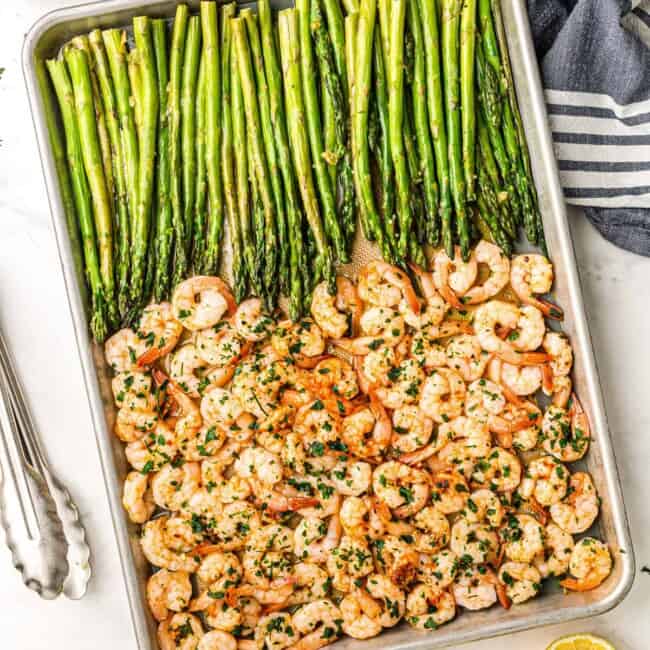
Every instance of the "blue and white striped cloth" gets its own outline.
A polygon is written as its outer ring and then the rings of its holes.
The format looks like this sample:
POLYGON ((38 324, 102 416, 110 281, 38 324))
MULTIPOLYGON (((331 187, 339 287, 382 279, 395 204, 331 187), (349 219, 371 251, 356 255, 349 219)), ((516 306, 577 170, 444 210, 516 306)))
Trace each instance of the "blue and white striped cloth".
POLYGON ((622 248, 650 256, 650 0, 528 0, 529 13, 546 91, 546 100, 566 201, 584 207, 588 217, 605 237, 622 248))

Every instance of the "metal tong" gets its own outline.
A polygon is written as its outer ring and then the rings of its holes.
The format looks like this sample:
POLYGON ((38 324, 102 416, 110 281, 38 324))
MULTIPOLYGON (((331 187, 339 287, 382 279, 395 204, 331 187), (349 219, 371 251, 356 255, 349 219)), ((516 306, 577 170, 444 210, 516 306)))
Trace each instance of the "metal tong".
POLYGON ((90 552, 76 506, 67 490, 50 470, 31 417, 5 340, 0 330, 0 522, 3 526, 15 568, 20 570, 24 584, 45 599, 54 599, 61 593, 72 599, 79 599, 85 594, 91 571, 89 561, 90 552))

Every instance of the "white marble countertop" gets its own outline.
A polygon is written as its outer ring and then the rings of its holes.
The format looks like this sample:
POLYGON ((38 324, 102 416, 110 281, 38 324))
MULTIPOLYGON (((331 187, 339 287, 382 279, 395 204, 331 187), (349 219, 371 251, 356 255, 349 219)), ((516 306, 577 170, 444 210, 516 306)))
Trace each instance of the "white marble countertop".
MULTIPOLYGON (((4 546, 0 546, 0 627, 3 650, 116 650, 136 650, 103 481, 69 314, 20 65, 23 36, 35 19, 47 11, 70 3, 59 0, 0 1, 0 66, 6 68, 0 84, 0 323, 11 344, 22 377, 29 386, 30 400, 52 464, 75 496, 89 534, 94 575, 87 596, 80 602, 65 601, 44 602, 24 588, 4 546)), ((463 646, 464 650, 499 650, 507 644, 527 650, 543 650, 550 641, 563 634, 587 630, 608 637, 619 650, 644 650, 650 646, 650 576, 639 572, 641 566, 650 564, 650 470, 650 411, 647 391, 650 387, 650 329, 648 321, 650 261, 610 246, 577 211, 572 217, 572 230, 610 423, 620 469, 638 565, 635 584, 629 596, 615 611, 597 618, 463 646)))

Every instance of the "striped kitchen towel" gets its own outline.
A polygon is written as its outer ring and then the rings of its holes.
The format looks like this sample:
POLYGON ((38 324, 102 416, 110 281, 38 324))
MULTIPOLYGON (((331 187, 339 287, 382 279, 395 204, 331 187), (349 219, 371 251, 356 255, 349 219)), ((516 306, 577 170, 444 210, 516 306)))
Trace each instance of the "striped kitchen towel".
POLYGON ((583 206, 589 219, 607 239, 627 250, 650 256, 650 0, 528 0, 528 9, 545 88, 547 107, 566 200, 570 203, 583 206))

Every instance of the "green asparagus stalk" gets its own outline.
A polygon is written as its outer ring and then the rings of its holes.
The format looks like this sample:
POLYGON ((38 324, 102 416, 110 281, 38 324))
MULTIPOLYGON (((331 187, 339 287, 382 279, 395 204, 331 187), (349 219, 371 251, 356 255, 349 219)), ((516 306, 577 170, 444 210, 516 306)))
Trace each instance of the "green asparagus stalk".
MULTIPOLYGON (((259 280, 256 264, 254 235, 252 229, 250 189, 249 185, 248 158, 248 137, 246 131, 246 121, 243 96, 238 73, 237 55, 232 45, 232 31, 231 33, 231 43, 229 51, 232 105, 233 142, 238 144, 234 146, 235 164, 235 176, 237 200, 238 218, 240 227, 244 261, 253 293, 259 296, 263 295, 263 288, 259 280)), ((228 18, 229 26, 233 20, 228 18)))
POLYGON ((222 103, 219 52, 219 34, 217 24, 216 3, 202 1, 201 6, 201 20, 206 61, 206 159, 209 200, 209 208, 207 226, 207 238, 202 272, 215 275, 218 268, 221 240, 223 231, 223 183, 220 166, 221 142, 221 129, 220 116, 222 103))
POLYGON ((227 222, 229 227, 232 250, 232 264, 233 286, 235 298, 239 303, 245 297, 247 290, 247 278, 240 220, 237 213, 237 198, 235 186, 234 149, 233 143, 232 86, 230 68, 230 56, 232 36, 230 25, 230 20, 235 14, 236 6, 234 2, 221 7, 221 49, 222 115, 221 165, 227 222))
POLYGON ((269 0, 259 0, 258 7, 265 70, 269 93, 270 117, 274 135, 279 168, 281 172, 285 195, 288 237, 290 248, 290 272, 289 315, 295 321, 302 313, 303 295, 303 282, 302 277, 305 273, 307 260, 304 248, 302 228, 302 214, 300 210, 296 181, 294 175, 287 131, 282 84, 282 74, 280 68, 272 24, 269 0))
MULTIPOLYGON (((322 71, 322 66, 317 52, 318 74, 318 78, 320 82, 320 98, 321 104, 320 108, 322 115, 323 144, 324 148, 322 156, 325 161, 333 193, 336 192, 337 183, 336 168, 340 154, 337 144, 336 129, 334 118, 334 110, 331 98, 328 93, 325 80, 322 71)), ((314 3, 312 3, 312 12, 313 8, 314 3)))
POLYGON ((358 0, 342 0, 342 3, 348 15, 354 15, 359 13, 360 8, 358 0))
POLYGON ((255 256, 252 271, 257 277, 255 283, 258 288, 258 296, 263 298, 267 307, 271 307, 273 300, 273 294, 266 284, 264 274, 266 264, 265 255, 265 242, 266 238, 265 225, 265 218, 263 206, 258 188, 255 169, 253 147, 253 137, 250 129, 248 129, 246 135, 248 170, 248 177, 250 182, 252 211, 251 216, 252 227, 254 236, 254 246, 255 256))
POLYGON ((336 59, 333 46, 326 31, 320 7, 320 0, 312 0, 311 28, 314 35, 316 53, 320 66, 321 78, 325 87, 325 94, 328 98, 334 130, 334 141, 333 145, 336 161, 336 169, 341 182, 342 196, 340 208, 341 222, 349 243, 353 239, 355 228, 355 201, 353 171, 348 142, 347 113, 344 86, 344 82, 336 68, 336 59))
POLYGON ((366 219, 366 231, 374 236, 385 259, 391 259, 392 254, 390 246, 383 230, 373 195, 368 143, 368 114, 371 85, 373 56, 372 56, 377 9, 376 0, 361 0, 355 51, 356 59, 355 67, 352 120, 353 126, 353 157, 360 194, 359 201, 363 206, 362 214, 366 219))
MULTIPOLYGON (((507 235, 503 230, 494 211, 490 207, 485 199, 485 196, 480 194, 477 197, 477 202, 479 222, 478 225, 484 238, 491 239, 498 244, 506 255, 510 256, 512 253, 512 245, 510 240, 507 235), (487 228, 487 233, 483 227, 483 223, 487 228)), ((479 169, 479 179, 481 173, 479 169)))
POLYGON ((412 98, 414 113, 415 132, 422 169, 424 197, 427 210, 426 229, 426 241, 431 245, 437 245, 440 237, 439 210, 439 195, 436 177, 434 157, 429 128, 429 119, 426 94, 426 72, 425 47, 418 1, 410 1, 408 5, 408 19, 410 28, 414 41, 414 75, 412 91, 412 98))
POLYGON ((116 235, 117 235, 115 264, 116 274, 118 308, 122 320, 126 316, 129 306, 130 236, 130 228, 128 210, 127 189, 121 132, 119 124, 115 90, 103 41, 101 30, 93 30, 89 35, 89 42, 93 57, 95 71, 104 106, 107 126, 112 154, 112 167, 115 189, 116 235))
MULTIPOLYGON (((72 215, 73 200, 81 238, 86 275, 91 295, 91 320, 90 325, 93 337, 101 343, 107 336, 110 326, 107 313, 105 296, 100 269, 92 207, 92 201, 84 167, 81 145, 81 140, 76 113, 72 86, 65 63, 61 60, 47 60, 47 66, 59 104, 65 135, 67 158, 69 174, 68 178, 71 184, 67 189, 62 185, 64 203, 69 220, 72 215)), ((63 155, 62 144, 57 150, 63 155)), ((57 165, 57 169, 63 170, 63 165, 57 165)), ((50 138, 54 139, 51 131, 50 138)))
POLYGON ((172 212, 170 198, 170 162, 169 139, 168 94, 169 73, 168 66, 167 35, 167 28, 166 21, 162 19, 154 19, 152 23, 153 46, 157 73, 159 101, 158 164, 156 183, 157 201, 157 214, 156 237, 154 246, 156 262, 154 276, 153 294, 155 302, 160 302, 168 298, 170 281, 174 231, 172 220, 172 212))
POLYGON ((324 277, 333 291, 335 286, 335 276, 332 255, 321 221, 312 174, 308 139, 303 127, 306 122, 302 96, 302 86, 300 72, 300 50, 298 16, 295 9, 287 9, 280 12, 278 20, 280 49, 284 79, 288 131, 294 163, 306 218, 315 242, 317 254, 315 278, 324 277))
POLYGON ((491 214, 499 221, 500 227, 508 237, 516 238, 516 229, 506 209, 504 211, 504 204, 500 202, 499 198, 498 187, 494 185, 488 171, 490 164, 488 160, 490 153, 485 151, 483 144, 481 143, 478 148, 478 157, 479 161, 478 170, 478 182, 479 192, 491 214))
POLYGON ((466 188, 462 160, 460 99, 459 58, 459 28, 462 0, 442 0, 442 21, 441 38, 443 57, 443 64, 445 99, 446 108, 451 192, 455 207, 458 236, 463 257, 468 256, 470 243, 469 222, 466 209, 466 188))
POLYGON ((103 171, 103 164, 96 126, 88 54, 83 50, 67 47, 64 54, 69 71, 72 84, 83 163, 92 199, 92 206, 95 219, 98 252, 100 260, 100 268, 109 326, 113 327, 119 323, 119 312, 114 296, 113 244, 112 239, 112 214, 103 171))
POLYGON ((477 0, 464 0, 461 16, 460 35, 461 42, 460 47, 461 103, 463 163, 465 178, 467 200, 473 201, 475 197, 476 159, 475 160, 476 138, 475 61, 477 0))
POLYGON ((296 0, 295 6, 298 14, 300 45, 300 62, 302 78, 303 98, 308 136, 310 147, 315 178, 323 213, 323 220, 326 232, 332 244, 334 252, 340 262, 348 262, 347 248, 341 226, 337 217, 335 199, 327 169, 327 164, 323 156, 324 152, 321 121, 316 83, 316 70, 312 45, 310 23, 311 18, 310 5, 310 0, 296 0))
POLYGON ((491 65, 487 62, 482 42, 478 41, 476 48, 476 61, 477 79, 481 78, 478 84, 479 96, 479 100, 485 112, 488 122, 492 128, 499 129, 502 121, 501 96, 498 79, 494 70, 491 65))
POLYGON ((142 85, 142 120, 138 177, 138 202, 135 220, 133 224, 131 290, 131 300, 134 307, 149 297, 142 294, 151 224, 154 182, 154 163, 156 156, 156 144, 159 102, 157 80, 151 30, 151 23, 148 17, 136 17, 133 21, 134 38, 139 55, 140 70, 142 85))
POLYGON ((135 125, 139 142, 142 137, 142 82, 137 49, 135 48, 127 52, 127 67, 131 92, 131 100, 133 104, 135 125))
POLYGON ((124 176, 127 190, 128 208, 130 222, 128 233, 125 229, 124 235, 129 237, 129 247, 132 239, 131 225, 136 219, 137 206, 139 151, 137 135, 134 118, 134 112, 131 102, 131 93, 126 56, 126 34, 120 30, 112 29, 102 32, 102 35, 114 85, 119 124, 121 136, 124 176))
POLYGON ((347 70, 345 50, 345 28, 344 19, 339 0, 323 0, 323 6, 334 60, 339 80, 345 100, 349 102, 348 91, 348 85, 347 70))
POLYGON ((191 16, 188 22, 181 81, 181 153, 183 206, 184 224, 186 231, 186 253, 190 254, 193 240, 196 235, 193 231, 195 203, 197 162, 196 153, 196 114, 198 74, 200 62, 201 46, 201 18, 197 16, 191 16))
POLYGON ((265 229, 265 253, 264 284, 268 298, 272 301, 277 294, 278 248, 276 225, 276 214, 261 128, 259 106, 245 21, 241 18, 231 19, 233 46, 236 52, 239 75, 245 107, 247 130, 250 135, 253 158, 251 162, 255 171, 255 186, 264 211, 265 229))
POLYGON ((196 127, 196 138, 195 142, 196 154, 195 199, 193 215, 193 221, 192 264, 195 272, 200 272, 205 252, 206 232, 207 176, 206 168, 207 164, 206 146, 207 118, 206 65, 207 61, 206 56, 202 54, 198 75, 196 95, 196 115, 195 119, 196 127))
POLYGON ((182 200, 181 128, 181 86, 183 74, 183 65, 188 19, 188 6, 183 4, 177 6, 173 27, 170 52, 169 69, 168 104, 170 184, 170 197, 172 212, 172 222, 174 230, 174 256, 172 268, 172 288, 186 276, 189 267, 188 252, 188 234, 185 224, 182 200))
POLYGON ((450 177, 447 134, 445 120, 443 86, 439 32, 438 27, 438 8, 436 0, 417 0, 421 11, 425 53, 429 125, 432 138, 440 196, 440 210, 442 243, 449 256, 453 257, 452 202, 450 187, 450 177))
POLYGON ((277 253, 280 287, 283 292, 288 293, 290 269, 289 260, 289 248, 282 178, 279 172, 278 162, 271 118, 271 110, 268 87, 260 38, 260 33, 257 18, 250 9, 245 9, 240 12, 240 16, 245 19, 252 58, 254 66, 258 97, 263 141, 271 182, 271 186, 277 221, 277 232, 279 247, 277 253))
POLYGON ((501 74, 501 59, 499 51, 499 45, 492 18, 491 0, 479 0, 478 5, 479 23, 482 40, 486 58, 492 67, 497 73, 501 74))
POLYGON ((389 81, 389 123, 390 143, 397 187, 397 206, 399 229, 399 235, 398 252, 401 257, 406 257, 408 250, 408 243, 413 220, 413 215, 411 210, 409 173, 404 146, 403 132, 404 128, 404 40, 406 5, 406 0, 391 0, 391 13, 389 81))
POLYGON ((388 241, 393 247, 393 256, 388 261, 395 261, 394 252, 397 242, 397 225, 395 221, 395 194, 393 166, 390 143, 388 96, 388 87, 384 65, 384 60, 380 32, 376 29, 374 40, 373 60, 374 66, 374 97, 376 101, 380 134, 379 145, 379 164, 381 195, 380 209, 383 221, 383 225, 388 241))

